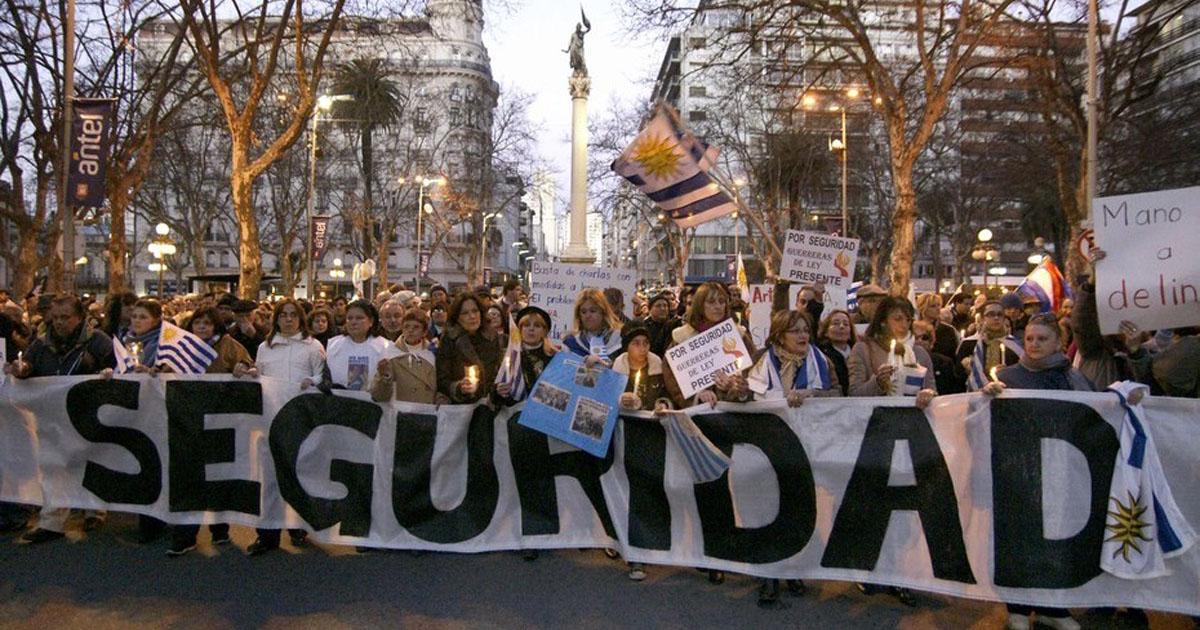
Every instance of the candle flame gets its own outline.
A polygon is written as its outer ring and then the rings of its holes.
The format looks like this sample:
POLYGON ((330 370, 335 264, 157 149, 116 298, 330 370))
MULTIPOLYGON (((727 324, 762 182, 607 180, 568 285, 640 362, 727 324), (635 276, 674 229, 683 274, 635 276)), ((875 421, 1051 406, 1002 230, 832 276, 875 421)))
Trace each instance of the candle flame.
POLYGON ((998 369, 998 366, 993 366, 989 373, 992 380, 996 382, 1000 382, 999 381, 997 373, 998 369))
POLYGON ((639 389, 640 385, 641 373, 641 369, 635 372, 634 388, 635 394, 639 389))
POLYGON ((468 366, 466 369, 466 379, 470 382, 475 382, 477 379, 476 374, 476 370, 475 366, 468 366))

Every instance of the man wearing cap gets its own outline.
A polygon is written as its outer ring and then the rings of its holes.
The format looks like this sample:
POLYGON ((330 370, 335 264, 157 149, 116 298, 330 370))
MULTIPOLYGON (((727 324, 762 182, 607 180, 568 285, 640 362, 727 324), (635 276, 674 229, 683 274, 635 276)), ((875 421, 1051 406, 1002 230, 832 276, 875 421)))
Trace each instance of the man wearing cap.
POLYGON ((257 302, 239 299, 234 302, 231 309, 234 316, 233 322, 228 329, 230 336, 241 344, 248 352, 253 360, 256 360, 258 348, 265 338, 257 326, 257 302))
POLYGON ((651 297, 649 301, 649 315, 642 322, 649 334, 650 344, 650 351, 657 355, 662 356, 666 349, 670 345, 672 332, 683 323, 673 315, 671 303, 672 292, 664 290, 651 297))
POLYGON ((883 288, 876 284, 872 283, 861 286, 857 292, 856 297, 858 306, 856 311, 852 320, 854 324, 869 324, 873 318, 876 310, 879 305, 888 294, 883 288))
POLYGON ((1000 300, 1000 304, 1003 309, 1004 314, 1009 323, 1011 334, 1014 337, 1023 345, 1024 341, 1024 330, 1029 319, 1029 315, 1026 314, 1025 306, 1022 297, 1019 293, 1014 291, 1004 294, 1000 300))

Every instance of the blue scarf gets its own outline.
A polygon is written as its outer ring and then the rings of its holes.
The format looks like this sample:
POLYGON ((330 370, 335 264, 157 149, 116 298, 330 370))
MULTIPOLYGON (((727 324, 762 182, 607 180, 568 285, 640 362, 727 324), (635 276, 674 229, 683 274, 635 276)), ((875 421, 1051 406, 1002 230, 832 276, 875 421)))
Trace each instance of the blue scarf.
POLYGON ((581 357, 588 357, 591 353, 592 344, 603 346, 600 355, 606 358, 611 358, 620 352, 621 344, 620 335, 613 330, 607 329, 597 336, 586 332, 582 332, 566 337, 563 341, 564 348, 581 357))
POLYGON ((141 345, 141 349, 138 359, 140 364, 149 367, 155 366, 158 343, 161 331, 161 324, 141 335, 134 335, 131 330, 122 341, 127 348, 133 343, 137 343, 141 345))

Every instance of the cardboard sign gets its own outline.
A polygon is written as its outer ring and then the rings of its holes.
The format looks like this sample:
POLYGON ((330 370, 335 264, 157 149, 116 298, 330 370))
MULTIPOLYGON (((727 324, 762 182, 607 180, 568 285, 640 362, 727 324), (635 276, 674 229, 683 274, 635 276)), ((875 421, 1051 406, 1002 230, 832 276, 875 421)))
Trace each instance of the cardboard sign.
POLYGON ((748 286, 747 309, 749 321, 749 331, 756 347, 764 347, 766 339, 769 333, 770 321, 772 313, 774 284, 756 284, 748 286))
POLYGON ((780 273, 782 279, 799 284, 813 284, 817 282, 823 282, 829 287, 848 289, 853 279, 859 245, 859 240, 828 235, 823 233, 788 230, 785 241, 780 273))
POLYGON ((557 340, 562 338, 573 328, 573 307, 579 291, 585 288, 597 288, 602 290, 611 287, 621 290, 624 297, 624 309, 626 317, 632 317, 632 299, 636 289, 636 276, 634 271, 623 269, 595 267, 590 265, 533 261, 530 279, 530 292, 528 304, 541 308, 550 314, 553 326, 549 338, 557 340))
POLYGON ((1096 301, 1102 334, 1116 334, 1122 320, 1132 321, 1144 331, 1200 325, 1200 258, 1196 252, 1200 250, 1200 187, 1182 189, 1100 198, 1093 202, 1093 218, 1096 246, 1105 251, 1106 257, 1096 263, 1096 301))
POLYGON ((626 387, 627 375, 599 366, 589 368, 584 365, 584 359, 570 352, 559 352, 551 360, 531 390, 519 420, 520 424, 577 447, 597 457, 604 457, 607 452, 617 417, 619 397, 626 387))
POLYGON ((743 342, 738 328, 732 319, 728 319, 698 334, 678 345, 668 349, 666 358, 676 377, 684 398, 688 398, 714 384, 716 374, 722 372, 729 374, 751 367, 752 361, 748 351, 743 342))

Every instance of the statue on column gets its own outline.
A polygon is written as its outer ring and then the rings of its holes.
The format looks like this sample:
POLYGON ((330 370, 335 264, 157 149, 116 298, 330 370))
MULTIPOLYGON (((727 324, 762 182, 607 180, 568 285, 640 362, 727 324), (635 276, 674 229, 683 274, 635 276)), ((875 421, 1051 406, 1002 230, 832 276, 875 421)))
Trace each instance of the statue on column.
POLYGON ((573 71, 573 76, 587 77, 588 75, 585 61, 584 50, 584 36, 591 30, 591 26, 581 6, 581 12, 582 24, 577 23, 576 28, 571 37, 568 49, 565 50, 569 55, 570 66, 573 71))

